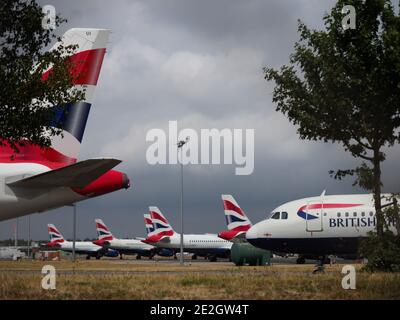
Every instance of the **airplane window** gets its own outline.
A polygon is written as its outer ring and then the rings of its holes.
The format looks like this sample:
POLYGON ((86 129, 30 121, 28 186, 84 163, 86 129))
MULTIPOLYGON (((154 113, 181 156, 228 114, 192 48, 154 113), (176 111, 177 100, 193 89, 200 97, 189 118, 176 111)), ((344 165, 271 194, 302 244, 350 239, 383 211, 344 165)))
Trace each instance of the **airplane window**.
POLYGON ((347 213, 346 211, 345 216, 348 217, 349 215, 348 211, 347 213))
POLYGON ((280 219, 280 212, 277 212, 273 214, 271 218, 272 219, 280 219))
POLYGON ((373 212, 372 211, 368 214, 371 216, 373 216, 373 212))
POLYGON ((364 217, 365 216, 365 212, 361 212, 361 216, 364 217))
POLYGON ((282 212, 281 219, 288 219, 288 213, 286 212, 282 212))
POLYGON ((341 213, 339 211, 337 214, 337 217, 341 217, 341 213))
POLYGON ((353 216, 356 217, 357 217, 357 212, 353 212, 353 216))
POLYGON ((325 211, 324 216, 327 216, 327 213, 325 211))

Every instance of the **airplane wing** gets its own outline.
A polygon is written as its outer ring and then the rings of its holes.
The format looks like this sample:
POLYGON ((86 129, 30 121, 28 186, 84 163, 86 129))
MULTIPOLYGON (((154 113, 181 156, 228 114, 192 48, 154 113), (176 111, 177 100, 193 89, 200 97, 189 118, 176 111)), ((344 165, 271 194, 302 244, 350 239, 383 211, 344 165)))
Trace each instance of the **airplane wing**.
POLYGON ((11 187, 30 188, 66 187, 79 188, 84 188, 121 162, 120 160, 109 158, 111 159, 88 159, 68 166, 53 170, 40 174, 14 181, 8 182, 7 185, 11 187))

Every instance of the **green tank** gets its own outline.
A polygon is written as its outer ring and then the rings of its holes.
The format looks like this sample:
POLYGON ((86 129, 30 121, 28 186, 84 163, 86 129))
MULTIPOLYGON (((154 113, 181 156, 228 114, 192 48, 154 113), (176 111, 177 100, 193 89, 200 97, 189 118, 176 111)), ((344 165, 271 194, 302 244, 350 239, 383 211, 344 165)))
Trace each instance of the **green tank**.
POLYGON ((231 260, 235 265, 240 266, 247 264, 252 265, 250 266, 265 265, 270 264, 271 252, 266 250, 257 248, 248 243, 233 243, 231 250, 231 260))

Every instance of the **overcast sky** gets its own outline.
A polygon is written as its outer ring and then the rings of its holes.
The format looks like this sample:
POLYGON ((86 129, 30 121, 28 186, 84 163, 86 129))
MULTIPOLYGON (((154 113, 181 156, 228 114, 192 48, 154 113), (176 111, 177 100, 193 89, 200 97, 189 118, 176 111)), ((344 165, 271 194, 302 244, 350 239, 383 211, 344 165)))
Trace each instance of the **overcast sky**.
MULTIPOLYGON (((58 12, 69 21, 56 32, 60 34, 71 27, 89 27, 108 28, 112 31, 84 138, 80 159, 111 155, 125 161, 117 168, 129 174, 133 188, 79 203, 78 208, 78 238, 95 237, 94 219, 98 217, 103 219, 117 237, 144 236, 143 214, 150 206, 158 206, 178 232, 179 210, 179 168, 175 165, 148 166, 145 156, 149 144, 146 140, 146 133, 153 128, 167 128, 169 120, 177 120, 180 128, 255 129, 255 170, 251 176, 235 176, 234 165, 185 166, 185 232, 201 233, 218 232, 226 228, 220 196, 223 192, 232 194, 253 222, 257 222, 278 205, 302 197, 319 195, 326 188, 328 194, 361 192, 352 185, 351 179, 339 183, 328 176, 329 169, 351 169, 358 163, 336 145, 299 140, 295 128, 280 114, 276 113, 272 98, 273 84, 263 80, 263 66, 278 67, 286 63, 297 38, 297 20, 301 19, 311 27, 322 28, 322 17, 335 3, 331 0, 299 0, 197 1, 193 0, 123 1, 61 1, 44 0, 40 4, 53 4, 58 12)), ((67 238, 72 237, 72 208, 63 208, 31 216, 32 239, 47 239, 46 223, 55 223, 67 238)), ((399 191, 399 147, 389 151, 383 170, 384 191, 399 191)), ((0 239, 11 237, 14 220, 0 222, 0 239)), ((19 219, 20 237, 27 238, 27 216, 19 219)))

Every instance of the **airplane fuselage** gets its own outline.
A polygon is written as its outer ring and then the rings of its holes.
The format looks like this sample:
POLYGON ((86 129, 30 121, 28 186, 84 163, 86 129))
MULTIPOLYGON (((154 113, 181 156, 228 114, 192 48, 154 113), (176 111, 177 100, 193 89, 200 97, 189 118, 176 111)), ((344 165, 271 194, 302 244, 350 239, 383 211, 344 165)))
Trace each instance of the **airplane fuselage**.
MULTIPOLYGON (((216 235, 208 234, 203 235, 199 234, 184 234, 183 239, 183 247, 185 252, 187 252, 202 256, 213 255, 224 257, 228 257, 233 243, 229 241, 224 240, 220 238, 216 235)), ((180 251, 180 234, 175 233, 170 237, 165 238, 158 242, 152 244, 155 246, 162 248, 170 249, 176 252, 180 251)))
MULTIPOLYGON (((101 247, 92 243, 93 242, 87 241, 76 241, 75 244, 75 252, 78 254, 84 254, 92 256, 97 256, 97 255, 101 256, 107 250, 105 250, 101 247)), ((58 248, 63 251, 68 252, 73 252, 73 242, 71 241, 65 241, 57 244, 57 248, 58 248)))
POLYGON ((108 240, 105 245, 105 247, 118 251, 121 254, 135 254, 149 256, 153 255, 155 252, 155 247, 151 245, 142 242, 142 241, 135 239, 114 239, 112 240, 108 240))
MULTIPOLYGON (((332 195, 321 197, 306 198, 286 203, 275 209, 269 218, 256 224, 247 231, 246 236, 247 240, 256 247, 278 252, 303 254, 308 255, 326 255, 330 254, 345 255, 352 255, 357 254, 360 239, 367 236, 368 232, 375 230, 376 221, 373 197, 371 194, 359 195, 332 195)), ((388 200, 383 199, 382 204, 388 203, 388 200)), ((393 225, 391 230, 395 231, 393 225)))

